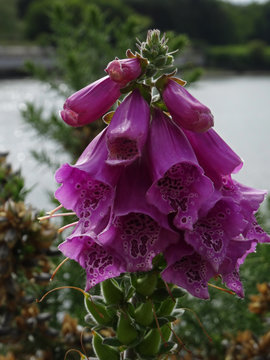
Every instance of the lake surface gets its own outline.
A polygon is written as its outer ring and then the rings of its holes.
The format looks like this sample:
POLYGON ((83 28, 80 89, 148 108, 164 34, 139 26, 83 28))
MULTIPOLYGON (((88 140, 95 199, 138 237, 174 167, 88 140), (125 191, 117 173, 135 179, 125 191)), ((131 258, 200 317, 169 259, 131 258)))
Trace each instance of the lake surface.
MULTIPOLYGON (((269 163, 270 153, 270 75, 246 75, 238 76, 228 75, 224 76, 206 77, 188 89, 191 93, 210 108, 215 118, 215 129, 244 160, 244 166, 240 172, 235 178, 239 181, 254 187, 270 190, 270 167, 269 163)), ((33 190, 28 196, 27 201, 39 208, 51 208, 47 192, 55 190, 57 186, 50 170, 44 166, 40 166, 32 157, 30 153, 33 149, 43 149, 51 154, 52 158, 64 162, 69 161, 66 154, 56 154, 57 146, 52 142, 43 138, 38 138, 33 130, 23 122, 19 111, 24 108, 26 102, 30 101, 43 106, 47 114, 54 109, 57 113, 61 109, 64 99, 60 98, 48 85, 29 79, 16 79, 14 80, 0 80, 0 152, 9 151, 10 155, 8 159, 15 169, 21 168, 27 187, 34 186, 33 190)))

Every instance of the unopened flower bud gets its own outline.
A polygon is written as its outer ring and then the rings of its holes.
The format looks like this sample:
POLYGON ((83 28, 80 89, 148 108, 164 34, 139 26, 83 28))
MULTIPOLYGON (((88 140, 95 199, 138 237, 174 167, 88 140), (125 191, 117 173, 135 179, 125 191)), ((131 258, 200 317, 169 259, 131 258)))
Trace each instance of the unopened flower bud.
POLYGON ((116 59, 110 62, 105 70, 113 81, 117 83, 122 87, 126 86, 126 84, 133 80, 134 80, 139 77, 142 71, 140 63, 140 60, 137 58, 134 58, 130 59, 116 59))
POLYGON ((200 133, 206 131, 214 125, 213 116, 209 108, 202 104, 195 98, 182 86, 177 82, 172 79, 168 79, 167 83, 162 94, 165 103, 175 123, 181 127, 185 129, 200 133))
POLYGON ((74 127, 86 125, 98 119, 107 112, 114 103, 121 95, 119 84, 111 80, 110 76, 106 76, 76 92, 67 99, 64 104, 64 108, 61 112, 62 119, 68 124, 74 127))

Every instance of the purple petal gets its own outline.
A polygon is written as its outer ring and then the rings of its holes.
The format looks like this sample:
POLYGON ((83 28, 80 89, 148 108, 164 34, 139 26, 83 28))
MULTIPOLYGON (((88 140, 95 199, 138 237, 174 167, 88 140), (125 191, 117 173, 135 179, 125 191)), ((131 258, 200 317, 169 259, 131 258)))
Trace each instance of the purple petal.
POLYGON ((110 109, 110 108, 121 95, 120 90, 120 85, 115 82, 111 80, 109 76, 105 76, 91 84, 78 91, 69 97, 66 101, 64 105, 64 110, 61 111, 61 116, 64 121, 68 124, 74 127, 82 126, 90 123, 98 119, 106 112, 110 109))
POLYGON ((202 104, 195 98, 182 86, 172 79, 169 79, 167 84, 162 94, 165 103, 172 117, 176 124, 183 128, 193 131, 198 132, 204 132, 214 125, 214 121, 213 116, 209 108, 202 104))
POLYGON ((194 252, 192 255, 185 255, 179 258, 174 264, 170 265, 162 272, 161 276, 166 282, 175 284, 187 290, 191 295, 204 299, 209 299, 208 287, 207 283, 212 276, 214 276, 214 272, 211 266, 205 261, 201 257, 201 256, 194 252))
POLYGON ((141 156, 144 145, 146 141, 149 127, 150 113, 150 109, 148 104, 140 94, 139 90, 134 90, 122 103, 117 109, 108 128, 107 135, 107 145, 109 153, 107 163, 112 165, 116 165, 120 164, 127 165, 134 161, 137 158, 141 156))
POLYGON ((62 183, 61 187, 57 189, 55 196, 63 205, 66 208, 75 211, 80 220, 79 225, 83 234, 98 226, 107 215, 113 203, 115 190, 115 185, 120 174, 120 170, 112 168, 105 163, 107 156, 107 152, 105 140, 106 131, 102 131, 86 149, 75 165, 64 164, 57 172, 55 176, 57 182, 62 183))
POLYGON ((192 229, 193 224, 198 220, 198 211, 202 205, 210 196, 213 192, 213 186, 211 181, 203 175, 203 171, 198 164, 193 151, 183 132, 179 128, 175 126, 167 116, 157 109, 154 114, 150 131, 148 142, 148 151, 150 167, 153 180, 153 184, 147 192, 147 200, 158 208, 163 214, 175 213, 174 224, 178 229, 192 229))
POLYGON ((241 184, 233 180, 229 177, 226 177, 223 181, 222 193, 224 196, 233 198, 234 201, 239 204, 241 208, 241 212, 245 219, 247 224, 243 232, 244 237, 248 240, 256 240, 263 243, 266 242, 270 242, 270 238, 268 234, 259 226, 255 217, 255 213, 264 199, 267 191, 254 189, 241 184))
POLYGON ((122 259, 126 262, 125 268, 127 272, 148 271, 152 269, 152 260, 157 255, 167 246, 172 242, 176 240, 176 235, 168 230, 163 228, 150 216, 144 213, 137 213, 133 212, 123 216, 118 216, 114 218, 109 228, 99 235, 98 240, 107 247, 115 250, 117 254, 121 255, 122 259))
POLYGON ((66 256, 78 262, 86 271, 87 279, 86 286, 85 290, 87 291, 92 287, 101 282, 109 278, 115 277, 120 275, 124 271, 122 265, 121 261, 114 252, 101 246, 88 237, 79 236, 81 237, 66 238, 68 239, 66 241, 59 245, 59 250, 66 256))
POLYGON ((226 256, 223 262, 220 266, 218 272, 223 276, 228 273, 232 273, 235 269, 239 269, 240 265, 242 265, 245 259, 249 253, 253 253, 256 249, 257 241, 249 241, 243 238, 243 236, 238 236, 230 241, 227 248, 226 255, 226 256))
POLYGON ((222 279, 226 286, 230 289, 234 291, 238 296, 242 298, 244 297, 244 293, 242 284, 240 279, 238 270, 235 269, 233 272, 229 273, 226 274, 222 276, 222 279))
POLYGON ((228 245, 232 237, 239 235, 242 231, 246 224, 239 210, 239 206, 233 202, 228 200, 220 200, 214 207, 205 217, 199 219, 195 225, 193 231, 186 231, 185 236, 185 241, 189 244, 207 261, 212 265, 216 272, 217 272, 220 266, 225 258, 228 245))
POLYGON ((219 188, 222 184, 222 177, 233 173, 237 173, 241 168, 243 164, 242 160, 240 158, 224 141, 213 129, 209 129, 206 133, 200 134, 189 131, 184 131, 195 153, 200 164, 204 170, 206 174, 219 188))
POLYGON ((127 271, 149 271, 152 267, 152 259, 172 243, 177 241, 178 235, 169 229, 167 217, 159 213, 155 207, 145 202, 145 194, 150 182, 145 166, 142 162, 137 160, 134 164, 126 168, 119 181, 116 195, 115 204, 111 221, 107 228, 98 236, 98 241, 102 244, 113 249, 121 255, 126 264, 127 271))

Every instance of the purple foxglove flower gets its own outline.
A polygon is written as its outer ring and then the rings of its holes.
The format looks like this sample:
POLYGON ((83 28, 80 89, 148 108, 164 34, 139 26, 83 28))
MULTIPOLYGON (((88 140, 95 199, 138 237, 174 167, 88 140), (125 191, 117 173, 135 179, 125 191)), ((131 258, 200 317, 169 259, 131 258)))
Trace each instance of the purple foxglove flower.
POLYGON ((119 165, 117 164, 127 165, 134 161, 136 158, 141 156, 142 150, 146 141, 149 127, 150 115, 150 109, 148 104, 140 94, 139 90, 134 90, 130 95, 126 97, 122 103, 117 109, 108 127, 107 134, 107 145, 109 153, 107 163, 111 165, 119 165))
POLYGON ((59 245, 59 250, 66 256, 78 262, 86 271, 87 280, 86 283, 85 291, 87 291, 92 287, 101 282, 109 278, 118 276, 124 271, 123 266, 120 259, 114 251, 110 249, 106 249, 88 237, 82 236, 67 238, 66 241, 59 245))
POLYGON ((207 177, 203 175, 203 170, 199 165, 195 155, 187 139, 181 129, 174 125, 169 118, 159 110, 155 110, 153 117, 147 144, 150 170, 152 175, 153 183, 147 192, 147 200, 158 208, 160 212, 165 214, 174 213, 174 225, 179 229, 192 229, 193 224, 198 220, 198 212, 204 202, 210 197, 213 192, 213 184, 207 177))
POLYGON ((240 205, 241 210, 240 210, 245 220, 247 225, 243 231, 243 236, 248 240, 255 240, 261 243, 270 242, 270 236, 264 232, 264 230, 259 226, 255 217, 256 212, 263 201, 267 191, 251 188, 241 184, 234 180, 232 180, 230 176, 226 176, 228 177, 223 177, 223 185, 221 189, 221 192, 223 196, 232 198, 236 203, 240 205))
POLYGON ((209 108, 202 104, 195 98, 182 86, 172 79, 168 79, 162 94, 163 99, 173 119, 180 127, 199 133, 204 132, 214 125, 213 116, 209 108))
POLYGON ((243 236, 239 236, 236 238, 231 240, 228 246, 225 258, 219 269, 219 273, 222 275, 222 279, 226 286, 235 292, 239 297, 244 297, 244 293, 242 284, 240 280, 239 273, 239 268, 243 263, 247 255, 255 251, 257 243, 257 241, 248 241, 243 238, 243 236))
POLYGON ((106 112, 110 109, 110 108, 120 96, 120 86, 108 76, 106 76, 76 92, 67 99, 64 104, 64 108, 61 112, 62 119, 69 125, 76 127, 86 125, 98 119, 106 112))
POLYGON ((243 165, 243 161, 241 159, 226 143, 213 129, 209 129, 206 133, 200 134, 185 130, 184 132, 190 143, 195 153, 199 163, 203 168, 206 174, 215 184, 218 189, 222 185, 223 177, 224 176, 236 173, 241 169, 243 165))
POLYGON ((188 245, 181 239, 176 245, 171 246, 163 252, 167 262, 167 267, 161 274, 164 281, 175 284, 187 290, 191 295, 204 299, 209 299, 208 287, 207 282, 216 274, 210 264, 203 260, 200 255, 196 253, 192 247, 188 245))
POLYGON ((84 235, 88 233, 90 237, 94 235, 91 233, 101 231, 102 227, 105 227, 109 212, 113 203, 116 183, 121 169, 111 167, 105 163, 108 154, 106 144, 106 128, 90 143, 74 166, 65 163, 56 173, 55 177, 57 182, 63 184, 56 191, 55 196, 65 208, 75 211, 79 219, 76 234, 84 235))
POLYGON ((192 231, 186 231, 184 237, 186 242, 193 247, 196 252, 213 267, 216 273, 218 273, 220 265, 222 264, 226 256, 227 248, 231 239, 237 236, 242 232, 246 225, 246 222, 240 211, 240 207, 230 199, 217 201, 216 204, 205 217, 199 219, 195 225, 192 231))
POLYGON ((159 213, 155 207, 145 202, 145 193, 151 182, 146 169, 139 159, 134 163, 126 168, 119 181, 116 196, 111 222, 105 230, 98 236, 98 240, 104 247, 113 249, 126 263, 125 268, 127 272, 148 271, 152 268, 152 259, 172 243, 176 242, 178 238, 178 234, 169 229, 167 217, 159 213))
POLYGON ((110 62, 105 70, 113 81, 117 83, 122 87, 126 86, 127 83, 139 77, 142 71, 141 69, 140 60, 137 58, 120 59, 120 60, 116 58, 116 59, 110 62))

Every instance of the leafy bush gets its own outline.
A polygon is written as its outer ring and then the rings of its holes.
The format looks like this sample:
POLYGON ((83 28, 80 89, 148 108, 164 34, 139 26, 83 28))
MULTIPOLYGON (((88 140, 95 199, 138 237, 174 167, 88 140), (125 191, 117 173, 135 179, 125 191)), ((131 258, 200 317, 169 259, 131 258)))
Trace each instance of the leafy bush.
POLYGON ((258 40, 255 40, 246 45, 241 45, 219 46, 209 48, 206 53, 206 61, 208 66, 213 67, 220 67, 226 69, 230 69, 239 71, 254 70, 270 70, 270 47, 263 42, 258 40))

